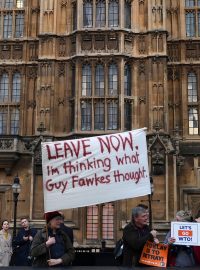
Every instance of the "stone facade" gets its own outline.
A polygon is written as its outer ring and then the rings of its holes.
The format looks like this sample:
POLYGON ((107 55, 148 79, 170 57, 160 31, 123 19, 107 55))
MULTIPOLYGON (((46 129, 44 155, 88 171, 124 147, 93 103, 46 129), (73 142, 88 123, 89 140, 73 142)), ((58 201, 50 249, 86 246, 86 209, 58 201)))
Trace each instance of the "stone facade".
MULTIPOLYGON (((3 0, 0 8, 1 18, 0 49, 0 115, 2 123, 0 130, 0 204, 1 218, 13 219, 11 186, 15 175, 18 174, 22 186, 18 206, 18 218, 26 215, 37 228, 44 224, 43 215, 43 205, 41 155, 40 142, 69 139, 124 131, 143 127, 147 127, 147 136, 150 172, 153 178, 154 190, 152 203, 154 228, 160 229, 160 234, 169 227, 169 223, 178 209, 192 209, 194 216, 200 208, 200 172, 199 101, 199 86, 200 28, 199 21, 200 1, 178 0, 76 0, 19 0, 9 1, 3 0)), ((66 223, 74 228, 77 245, 97 245, 103 237, 101 230, 102 218, 98 216, 99 224, 98 239, 87 240, 87 208, 65 210, 66 223)), ((121 228, 130 218, 131 208, 147 198, 145 197, 112 203, 114 233, 107 241, 111 246, 121 234, 121 228)), ((103 206, 98 206, 100 214, 103 206)))

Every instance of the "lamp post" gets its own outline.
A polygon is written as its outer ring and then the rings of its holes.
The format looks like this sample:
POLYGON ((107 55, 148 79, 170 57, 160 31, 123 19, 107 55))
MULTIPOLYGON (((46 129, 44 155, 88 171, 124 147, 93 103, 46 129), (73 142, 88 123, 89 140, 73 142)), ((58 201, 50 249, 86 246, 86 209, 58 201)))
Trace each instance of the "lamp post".
POLYGON ((150 175, 150 182, 151 194, 148 194, 149 211, 149 226, 152 231, 152 207, 151 205, 153 193, 154 191, 153 179, 150 175))
POLYGON ((14 220, 13 235, 13 240, 14 238, 15 236, 16 238, 16 227, 17 211, 17 207, 19 192, 20 194, 21 190, 20 180, 18 176, 15 176, 14 181, 12 187, 13 193, 14 209, 14 220))

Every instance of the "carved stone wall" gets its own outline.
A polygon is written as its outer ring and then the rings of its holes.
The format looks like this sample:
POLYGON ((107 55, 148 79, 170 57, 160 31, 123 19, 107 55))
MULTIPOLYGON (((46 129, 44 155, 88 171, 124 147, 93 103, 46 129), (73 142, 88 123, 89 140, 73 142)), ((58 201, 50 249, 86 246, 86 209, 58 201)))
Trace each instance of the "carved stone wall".
MULTIPOLYGON (((98 135, 110 133, 108 129, 98 130, 94 129, 94 114, 92 128, 89 132, 81 130, 81 104, 87 100, 93 106, 92 114, 97 101, 102 101, 105 107, 112 102, 118 106, 118 128, 112 132, 121 132, 125 130, 126 115, 124 106, 128 104, 131 111, 130 129, 147 127, 149 167, 154 180, 153 211, 153 218, 155 225, 164 230, 169 226, 169 222, 180 208, 191 209, 196 213, 199 208, 198 200, 200 199, 199 148, 199 134, 189 135, 188 109, 190 105, 188 101, 188 73, 193 72, 197 77, 197 90, 199 98, 200 80, 200 72, 199 65, 200 53, 199 36, 190 38, 186 34, 186 26, 185 15, 188 12, 183 0, 129 0, 131 13, 131 28, 125 27, 125 13, 124 0, 116 1, 119 5, 119 16, 118 25, 110 27, 108 21, 108 0, 106 0, 105 27, 96 27, 96 15, 95 6, 97 1, 92 0, 93 6, 92 27, 84 27, 83 0, 31 0, 26 2, 22 12, 25 16, 23 37, 5 39, 0 31, 0 77, 4 72, 8 73, 10 89, 12 84, 12 77, 15 71, 21 72, 21 95, 19 104, 15 105, 20 107, 20 130, 18 135, 0 134, 0 210, 4 209, 2 216, 12 220, 13 214, 10 201, 6 207, 6 202, 12 199, 11 189, 5 189, 2 195, 1 189, 6 185, 10 187, 14 177, 18 172, 23 188, 20 197, 20 212, 18 218, 23 215, 28 215, 39 228, 43 223, 42 177, 40 144, 42 140, 59 140, 69 138, 78 138, 91 135, 98 135), (90 96, 82 96, 82 67, 85 63, 90 64, 92 69, 92 92, 90 96), (99 97, 95 96, 95 66, 100 63, 104 69, 104 95, 99 97), (109 85, 108 70, 111 63, 117 64, 117 94, 112 96, 108 94, 109 85), (124 90, 126 64, 131 68, 131 92, 127 95, 124 90)), ((114 203, 116 224, 115 233, 116 238, 121 237, 121 229, 130 217, 131 208, 147 198, 143 197, 114 203)), ((85 243, 85 236, 86 212, 84 208, 65 211, 67 221, 76 229, 75 234, 79 244, 85 243)), ((5 107, 5 103, 0 101, 0 111, 5 107)), ((107 110, 105 109, 105 124, 107 124, 107 110)), ((12 108, 13 104, 8 103, 8 108, 12 108)), ((195 105, 199 108, 199 100, 195 105)), ((0 9, 1 15, 4 11, 0 9)))

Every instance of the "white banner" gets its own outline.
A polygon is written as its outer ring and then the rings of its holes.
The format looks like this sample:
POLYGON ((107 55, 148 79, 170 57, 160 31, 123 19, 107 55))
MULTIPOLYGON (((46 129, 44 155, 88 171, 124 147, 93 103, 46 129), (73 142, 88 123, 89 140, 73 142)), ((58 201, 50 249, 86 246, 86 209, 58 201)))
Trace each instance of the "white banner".
POLYGON ((171 236, 174 237, 175 237, 176 241, 174 244, 179 245, 185 245, 200 246, 200 223, 188 222, 172 222, 171 225, 171 236))
POLYGON ((150 194, 150 186, 148 164, 147 156, 146 135, 143 128, 138 130, 115 134, 72 140, 49 142, 42 143, 43 188, 44 192, 44 208, 45 212, 63 209, 75 208, 123 199, 136 197, 150 194))

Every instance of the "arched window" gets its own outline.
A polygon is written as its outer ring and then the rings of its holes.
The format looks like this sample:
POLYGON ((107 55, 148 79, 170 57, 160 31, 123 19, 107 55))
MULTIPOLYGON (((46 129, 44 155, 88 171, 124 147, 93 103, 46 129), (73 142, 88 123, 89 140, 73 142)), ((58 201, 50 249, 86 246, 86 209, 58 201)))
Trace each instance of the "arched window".
POLYGON ((15 20, 15 37, 18 38, 23 37, 24 25, 24 14, 22 13, 16 13, 15 20))
POLYGON ((93 5, 91 0, 87 0, 89 1, 85 1, 83 5, 83 26, 86 27, 92 27, 93 25, 93 5))
POLYGON ((109 27, 118 27, 119 23, 119 6, 118 1, 112 0, 109 1, 108 12, 108 23, 109 27))
POLYGON ((21 77, 20 72, 19 74, 18 72, 13 75, 13 80, 12 95, 12 102, 19 102, 20 100, 21 84, 21 77))
POLYGON ((104 0, 100 0, 102 1, 98 1, 96 5, 96 27, 104 27, 105 25, 106 19, 105 21, 106 16, 105 18, 106 14, 106 5, 104 0))
POLYGON ((188 102, 197 102, 198 97, 197 94, 197 78, 195 73, 191 72, 188 75, 188 102))
POLYGON ((104 80, 104 69, 103 65, 99 64, 96 66, 95 73, 95 95, 98 96, 104 96, 104 85, 105 87, 104 80))
POLYGON ((112 96, 117 95, 118 93, 118 71, 117 66, 116 64, 112 64, 109 67, 109 71, 108 73, 109 77, 108 79, 109 83, 108 94, 112 96))
POLYGON ((129 96, 131 96, 131 69, 130 65, 126 64, 124 70, 124 95, 129 96))
POLYGON ((82 68, 82 96, 91 96, 92 92, 92 79, 91 66, 88 64, 84 64, 82 68))
POLYGON ((4 15, 3 30, 3 38, 8 39, 6 38, 11 38, 12 36, 12 14, 10 13, 8 13, 4 15))
POLYGON ((196 25, 195 18, 195 12, 187 12, 186 15, 186 36, 190 37, 194 37, 196 34, 196 27, 195 23, 196 25))
POLYGON ((0 102, 7 102, 9 98, 9 82, 8 75, 9 74, 5 73, 1 76, 0 87, 0 102))
POLYGON ((19 108, 12 108, 11 112, 10 127, 10 133, 13 135, 19 134, 19 108))

